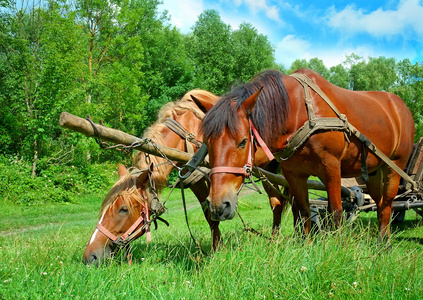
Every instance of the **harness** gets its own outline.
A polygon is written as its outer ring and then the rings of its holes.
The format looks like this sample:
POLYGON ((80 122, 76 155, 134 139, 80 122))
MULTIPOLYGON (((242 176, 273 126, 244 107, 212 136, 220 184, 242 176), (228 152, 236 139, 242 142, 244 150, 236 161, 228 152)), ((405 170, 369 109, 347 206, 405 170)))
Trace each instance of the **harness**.
MULTIPOLYGON (((186 130, 180 123, 175 120, 167 117, 163 123, 170 129, 184 140, 186 145, 187 153, 194 155, 194 149, 193 145, 198 149, 196 157, 202 157, 202 158, 195 167, 191 168, 187 173, 183 175, 179 171, 179 176, 183 181, 183 186, 187 187, 200 181, 208 172, 208 168, 204 167, 198 167, 198 164, 205 158, 207 154, 207 148, 201 147, 203 143, 197 140, 195 134, 186 130), (205 153, 202 151, 206 151, 205 153)), ((178 180, 177 186, 181 187, 181 183, 178 180)), ((189 164, 187 163, 185 167, 189 164)))
MULTIPOLYGON (((251 176, 251 170, 253 163, 252 154, 254 150, 253 139, 255 138, 257 142, 266 154, 269 160, 275 159, 279 162, 287 160, 307 141, 309 137, 318 131, 339 131, 343 132, 347 141, 349 142, 348 135, 353 135, 361 141, 364 149, 366 147, 391 168, 400 175, 403 179, 411 184, 413 191, 418 189, 417 183, 408 175, 394 163, 381 151, 363 134, 351 124, 348 121, 346 115, 340 113, 334 104, 316 84, 306 75, 299 73, 289 75, 294 78, 303 86, 305 95, 305 103, 309 119, 305 122, 303 126, 294 133, 289 139, 285 148, 281 151, 272 154, 269 149, 260 136, 254 126, 250 118, 249 120, 250 128, 250 150, 246 165, 242 168, 230 167, 216 167, 211 170, 211 175, 217 173, 229 173, 240 174, 244 176, 251 176), (310 88, 316 92, 329 106, 335 113, 338 117, 322 117, 316 118, 313 107, 310 92, 310 88)), ((363 175, 367 175, 366 157, 364 151, 361 156, 362 162, 362 171, 363 175)))
MULTIPOLYGON (((393 162, 381 151, 363 134, 351 124, 348 121, 346 116, 340 112, 332 102, 318 86, 306 75, 299 73, 295 73, 290 75, 303 85, 305 94, 306 104, 309 119, 292 137, 289 141, 285 149, 275 154, 276 160, 280 162, 287 159, 294 154, 295 151, 315 132, 319 130, 334 131, 343 131, 347 141, 349 142, 348 135, 352 134, 362 142, 363 148, 366 147, 398 174, 406 181, 409 182, 414 190, 418 189, 417 183, 407 174, 393 162), (309 88, 313 89, 330 107, 339 118, 316 118, 314 112, 311 100, 309 88)), ((363 150, 361 158, 362 160, 362 171, 363 175, 367 176, 367 170, 365 154, 363 150)))

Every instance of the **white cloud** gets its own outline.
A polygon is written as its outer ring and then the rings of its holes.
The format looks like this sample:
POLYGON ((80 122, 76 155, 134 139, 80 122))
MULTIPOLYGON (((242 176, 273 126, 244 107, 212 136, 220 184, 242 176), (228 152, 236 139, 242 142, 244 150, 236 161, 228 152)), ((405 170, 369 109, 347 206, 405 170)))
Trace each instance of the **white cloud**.
POLYGON ((358 8, 354 5, 349 5, 339 12, 332 6, 327 12, 328 25, 333 28, 347 34, 367 33, 376 37, 390 37, 400 35, 411 39, 415 38, 420 39, 423 35, 423 5, 421 5, 419 0, 401 0, 395 10, 384 10, 380 8, 371 12, 367 12, 362 9, 358 8))
POLYGON ((286 35, 276 46, 275 56, 278 63, 282 63, 286 68, 290 68, 291 64, 297 59, 304 59, 309 60, 316 57, 322 60, 324 64, 327 68, 341 64, 345 61, 345 57, 353 53, 358 55, 366 59, 369 57, 377 57, 382 55, 391 56, 375 51, 371 46, 363 45, 355 47, 346 47, 338 46, 330 48, 315 48, 312 43, 306 40, 299 38, 294 35, 286 35))
POLYGON ((311 43, 305 40, 300 39, 294 35, 287 35, 276 45, 275 54, 276 61, 283 64, 287 68, 289 68, 294 60, 299 59, 305 59, 309 56, 308 51, 311 46, 311 43))
POLYGON ((171 23, 179 29, 184 33, 188 33, 197 20, 199 15, 205 10, 204 5, 202 0, 186 0, 182 1, 168 0, 163 0, 163 3, 159 7, 160 10, 168 10, 171 18, 171 23))
MULTIPOLYGON (((279 15, 279 7, 275 5, 269 5, 266 0, 243 0, 243 1, 247 6, 253 14, 257 14, 259 12, 264 12, 268 18, 281 24, 283 23, 283 22, 279 15)), ((242 0, 235 0, 234 3, 239 7, 242 2, 242 0)))

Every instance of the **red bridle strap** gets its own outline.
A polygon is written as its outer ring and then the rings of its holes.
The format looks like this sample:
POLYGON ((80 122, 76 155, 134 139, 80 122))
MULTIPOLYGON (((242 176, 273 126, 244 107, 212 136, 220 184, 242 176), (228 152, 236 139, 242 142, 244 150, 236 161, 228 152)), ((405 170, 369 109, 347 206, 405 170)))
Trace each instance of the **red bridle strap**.
POLYGON ((252 121, 249 118, 249 122, 254 135, 259 145, 263 150, 267 156, 269 160, 270 161, 271 161, 276 158, 274 156, 273 154, 272 154, 268 147, 263 140, 259 134, 252 121))
POLYGON ((122 235, 118 237, 112 233, 107 229, 99 222, 98 223, 96 228, 107 237, 114 243, 124 245, 128 244, 131 241, 135 239, 140 230, 135 231, 143 222, 143 226, 139 229, 143 230, 147 237, 147 242, 151 241, 150 227, 148 223, 149 219, 149 212, 147 206, 148 205, 144 205, 140 216, 128 230, 122 235), (145 226, 145 229, 140 229, 145 226))
POLYGON ((219 167, 215 167, 211 169, 209 176, 210 178, 213 174, 220 173, 225 173, 240 174, 244 176, 250 176, 251 172, 252 172, 253 160, 252 154, 253 150, 253 135, 251 129, 250 132, 250 144, 251 142, 250 150, 248 153, 247 163, 242 167, 223 167, 225 166, 219 167))
POLYGON ((247 162, 243 167, 215 167, 211 169, 209 176, 211 176, 216 173, 227 173, 240 174, 246 176, 250 176, 252 171, 253 163, 253 159, 252 155, 254 150, 253 143, 254 138, 256 139, 259 145, 263 150, 271 162, 275 158, 259 134, 252 121, 249 118, 250 132, 250 150, 248 155, 247 162))

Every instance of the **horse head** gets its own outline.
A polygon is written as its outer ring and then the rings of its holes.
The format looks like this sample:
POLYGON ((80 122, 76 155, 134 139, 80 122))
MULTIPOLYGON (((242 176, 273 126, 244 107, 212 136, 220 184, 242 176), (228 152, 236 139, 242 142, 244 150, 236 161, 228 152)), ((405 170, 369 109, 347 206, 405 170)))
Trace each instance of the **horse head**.
POLYGON ((223 99, 223 102, 218 103, 206 116, 202 124, 202 128, 206 142, 208 147, 211 171, 210 176, 211 183, 209 197, 209 206, 212 219, 218 221, 222 221, 232 219, 236 213, 237 205, 237 196, 242 186, 244 179, 251 174, 253 163, 255 150, 252 138, 249 117, 254 108, 257 98, 261 91, 261 88, 245 100, 241 105, 237 105, 232 99, 223 99), (222 123, 222 119, 216 118, 216 114, 222 114, 222 106, 227 106, 223 111, 228 114, 226 120, 222 123), (220 125, 225 123, 225 127, 220 125))
MULTIPOLYGON (((123 165, 119 165, 119 179, 111 189, 104 200, 100 212, 100 217, 96 228, 83 254, 83 261, 87 264, 98 264, 105 259, 113 256, 124 242, 124 239, 131 235, 137 229, 143 226, 149 214, 148 207, 149 200, 151 196, 148 190, 147 186, 153 165, 148 169, 138 172, 129 172, 123 165)), ((130 239, 135 239, 142 235, 147 230, 142 230, 130 239)))

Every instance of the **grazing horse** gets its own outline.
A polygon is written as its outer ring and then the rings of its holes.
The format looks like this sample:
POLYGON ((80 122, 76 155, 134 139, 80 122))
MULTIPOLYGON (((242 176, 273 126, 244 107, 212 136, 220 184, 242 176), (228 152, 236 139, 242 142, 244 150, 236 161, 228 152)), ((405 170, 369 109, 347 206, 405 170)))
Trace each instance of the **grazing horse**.
POLYGON ((211 182, 209 198, 209 203, 212 219, 222 221, 233 218, 237 207, 237 192, 247 174, 241 168, 257 163, 257 159, 254 155, 253 132, 255 137, 260 136, 264 144, 280 163, 281 170, 288 182, 293 200, 294 227, 308 234, 310 230, 310 209, 308 199, 307 178, 311 175, 317 176, 325 185, 328 193, 329 210, 333 213, 335 225, 339 225, 342 214, 341 189, 341 177, 357 177, 362 175, 362 166, 367 167, 369 176, 367 187, 370 195, 377 204, 377 213, 381 239, 390 235, 389 224, 393 202, 398 190, 400 175, 377 156, 355 135, 346 129, 351 124, 369 140, 400 169, 404 169, 412 151, 414 134, 414 122, 410 112, 402 100, 395 95, 386 92, 352 91, 335 86, 314 71, 302 69, 289 76, 274 70, 265 71, 257 75, 249 82, 235 88, 221 99, 207 114, 202 123, 202 130, 204 141, 208 146, 211 171, 210 178, 211 182), (297 132, 305 126, 311 126, 319 117, 346 125, 342 128, 317 130, 305 138, 302 144, 298 144, 295 151, 285 157, 281 156, 297 132), (311 79, 311 84, 321 89, 331 101, 332 106, 315 90, 308 88, 297 78, 302 76, 311 79))
MULTIPOLYGON (((157 121, 145 131, 144 137, 152 139, 158 144, 184 151, 191 147, 196 149, 196 146, 188 142, 168 126, 168 119, 172 119, 176 121, 190 133, 194 135, 197 140, 202 141, 202 136, 200 132, 200 125, 205 113, 221 98, 201 89, 188 92, 180 101, 167 103, 159 112, 157 121)), ((138 169, 145 170, 149 168, 150 162, 155 166, 152 172, 152 177, 157 193, 160 193, 167 182, 167 178, 174 167, 163 158, 155 156, 148 156, 143 152, 139 152, 136 157, 136 165, 138 169)), ((83 260, 87 263, 97 263, 105 257, 110 256, 114 250, 113 245, 107 237, 96 229, 84 253, 83 260)), ((281 223, 281 214, 286 206, 286 201, 273 189, 268 186, 263 185, 268 195, 273 213, 273 228, 276 233, 281 223)), ((209 187, 204 177, 201 180, 189 186, 202 205, 205 203, 209 193, 209 187)), ((211 230, 212 236, 212 245, 215 250, 220 240, 219 221, 213 221, 210 216, 210 211, 206 210, 204 213, 211 230)), ((142 194, 147 196, 148 200, 153 197, 152 192, 151 181, 148 181, 138 188, 138 194, 142 194)), ((115 195, 108 195, 104 201, 102 207, 108 206, 111 202, 110 198, 114 199, 118 202, 120 190, 113 188, 115 195)), ((107 223, 108 214, 104 215, 104 209, 101 209, 99 224, 107 223)), ((278 166, 272 163, 265 169, 275 172, 278 166)), ((119 184, 123 192, 127 189, 125 185, 119 184)), ((140 202, 139 196, 132 197, 135 201, 140 202)), ((263 159, 263 165, 268 164, 265 156, 263 159)), ((110 215, 112 219, 118 214, 110 215)), ((128 228, 123 228, 123 233, 128 228)), ((122 175, 126 171, 121 170, 122 175)), ((259 152, 256 156, 260 156, 259 152)))

